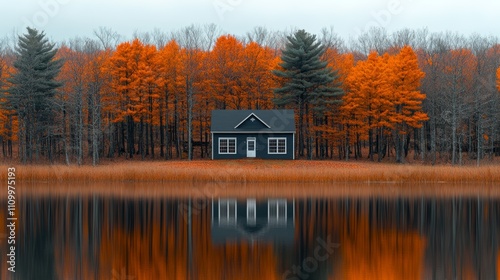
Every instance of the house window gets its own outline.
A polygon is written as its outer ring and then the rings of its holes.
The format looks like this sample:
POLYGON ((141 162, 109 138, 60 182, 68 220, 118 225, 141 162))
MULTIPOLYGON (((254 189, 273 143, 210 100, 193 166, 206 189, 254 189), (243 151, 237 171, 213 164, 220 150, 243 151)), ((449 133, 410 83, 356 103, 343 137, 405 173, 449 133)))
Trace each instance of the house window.
POLYGON ((269 200, 268 203, 268 219, 269 223, 276 224, 283 224, 287 222, 287 204, 285 199, 279 199, 275 200, 269 200))
POLYGON ((256 223, 256 200, 254 199, 248 199, 247 202, 247 224, 251 225, 255 225, 256 223))
POLYGON ((237 204, 235 199, 226 199, 222 200, 223 199, 219 200, 219 224, 234 225, 236 224, 237 220, 237 204))
POLYGON ((219 154, 236 154, 236 138, 219 138, 219 154))
POLYGON ((286 154, 286 138, 284 137, 280 137, 282 138, 268 138, 268 154, 286 154))

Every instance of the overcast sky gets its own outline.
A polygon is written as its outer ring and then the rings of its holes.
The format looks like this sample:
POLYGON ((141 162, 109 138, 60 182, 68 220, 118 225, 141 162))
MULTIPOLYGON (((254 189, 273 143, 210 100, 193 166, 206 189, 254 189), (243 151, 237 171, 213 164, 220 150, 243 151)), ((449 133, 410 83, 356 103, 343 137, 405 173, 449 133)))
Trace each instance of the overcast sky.
POLYGON ((192 24, 216 23, 224 32, 242 36, 256 26, 264 26, 272 30, 284 30, 291 27, 301 28, 311 33, 318 34, 322 27, 333 26, 335 31, 345 39, 353 37, 372 26, 383 26, 390 32, 404 28, 416 29, 426 27, 432 32, 447 31, 456 31, 465 35, 475 32, 485 35, 500 36, 500 0, 478 0, 472 1, 452 0, 283 0, 125 0, 1 0, 0 36, 11 34, 15 32, 24 32, 25 26, 32 26, 44 31, 51 39, 59 41, 76 37, 92 36, 92 31, 101 26, 108 27, 130 39, 134 31, 144 32, 159 28, 164 31, 173 31, 192 24))

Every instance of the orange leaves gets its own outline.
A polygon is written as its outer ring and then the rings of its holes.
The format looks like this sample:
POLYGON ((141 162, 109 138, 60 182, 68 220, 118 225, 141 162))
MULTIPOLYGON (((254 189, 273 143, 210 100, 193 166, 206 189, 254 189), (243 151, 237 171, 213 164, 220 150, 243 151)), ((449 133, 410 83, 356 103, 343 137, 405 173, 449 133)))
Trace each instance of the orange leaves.
POLYGON ((248 107, 258 109, 269 109, 273 107, 271 100, 273 96, 271 90, 277 86, 271 71, 278 64, 278 57, 274 57, 274 53, 268 48, 263 47, 254 42, 253 42, 244 47, 244 55, 245 73, 243 83, 245 91, 248 93, 248 107))
POLYGON ((151 112, 156 109, 154 100, 159 98, 158 88, 157 84, 159 77, 157 74, 157 52, 156 47, 149 45, 145 45, 137 39, 131 42, 126 42, 119 45, 114 53, 107 62, 104 67, 110 74, 112 78, 112 86, 113 92, 104 98, 108 106, 104 108, 115 114, 114 122, 118 122, 122 121, 127 117, 132 117, 135 122, 146 119, 151 120, 152 115, 151 112))
POLYGON ((425 74, 419 69, 417 58, 411 47, 406 46, 401 49, 400 53, 394 56, 385 55, 380 57, 376 52, 371 52, 366 61, 360 61, 351 71, 347 77, 345 83, 346 93, 341 111, 349 118, 346 123, 361 126, 363 130, 385 127, 392 128, 397 123, 405 123, 412 127, 419 127, 422 121, 429 119, 422 111, 421 105, 426 96, 418 90, 421 80, 425 74))
POLYGON ((335 49, 329 49, 328 47, 323 55, 324 59, 328 62, 328 66, 334 70, 334 71, 338 71, 339 77, 339 82, 344 83, 344 82, 351 70, 354 66, 354 53, 349 53, 341 54, 335 49))
MULTIPOLYGON (((347 77, 344 86, 346 93, 343 98, 344 102, 340 110, 339 122, 345 126, 345 144, 350 145, 358 143, 363 140, 369 140, 369 157, 373 160, 374 149, 372 144, 376 135, 377 146, 382 142, 386 136, 392 134, 399 142, 400 136, 409 132, 409 127, 420 128, 423 122, 429 119, 427 114, 422 111, 422 102, 426 96, 419 91, 421 81, 425 73, 419 69, 417 57, 410 46, 404 46, 397 55, 385 54, 381 57, 375 52, 370 53, 366 61, 359 61, 356 66, 352 68, 347 77)), ((380 161, 383 153, 381 148, 377 148, 380 161)))
POLYGON ((271 70, 274 69, 277 62, 276 58, 271 50, 261 46, 254 42, 249 43, 245 46, 233 36, 228 35, 219 37, 215 44, 214 49, 207 55, 207 59, 205 60, 209 82, 208 89, 214 101, 216 108, 237 109, 257 108, 261 109, 272 108, 272 90, 275 86, 275 82, 271 70))
POLYGON ((343 117, 343 123, 349 126, 350 132, 356 134, 362 139, 366 139, 369 130, 382 127, 390 127, 389 115, 388 114, 392 109, 390 79, 392 74, 386 57, 381 57, 375 52, 371 52, 366 61, 360 61, 350 72, 345 81, 346 94, 343 99, 344 102, 341 108, 341 112, 343 117))
MULTIPOLYGON (((0 138, 7 140, 17 140, 17 134, 18 124, 17 117, 13 114, 14 112, 9 110, 5 108, 0 108, 0 138)), ((0 105, 6 100, 2 96, 2 91, 8 89, 9 85, 8 78, 13 72, 14 68, 10 62, 8 57, 0 54, 0 105)))
POLYGON ((392 120, 396 123, 407 125, 414 128, 421 128, 422 122, 428 120, 428 118, 426 114, 422 112, 422 102, 425 98, 425 94, 421 93, 419 90, 421 79, 425 76, 424 72, 420 70, 416 54, 413 51, 411 47, 406 46, 401 49, 400 53, 391 59, 391 65, 393 77, 392 84, 393 92, 393 96, 392 100, 395 108, 395 113, 392 120))
POLYGON ((405 45, 397 55, 393 57, 392 61, 392 65, 393 72, 395 76, 395 87, 399 90, 413 90, 419 88, 421 79, 425 76, 424 72, 419 69, 417 57, 411 47, 405 45))
MULTIPOLYGON (((257 108, 261 109, 272 108, 272 90, 275 86, 271 71, 276 65, 276 58, 270 50, 253 43, 245 45, 233 36, 220 36, 211 50, 204 50, 194 45, 179 45, 176 41, 172 40, 158 50, 154 46, 148 45, 136 40, 119 44, 102 68, 110 77, 110 90, 103 93, 102 106, 105 117, 115 123, 126 121, 129 128, 127 137, 132 138, 133 130, 136 123, 140 122, 139 131, 144 123, 153 125, 148 127, 151 135, 149 141, 156 137, 152 131, 159 128, 160 146, 169 149, 174 144, 172 135, 165 135, 167 126, 174 127, 176 133, 192 132, 189 137, 204 142, 208 140, 207 134, 210 124, 210 110, 217 108, 238 109, 257 108), (182 129, 187 126, 187 131, 182 129)), ((180 135, 176 140, 176 153, 180 155, 180 135)), ((134 146, 131 142, 128 146, 134 146)))
POLYGON ((180 48, 176 41, 172 40, 159 51, 156 57, 157 70, 159 75, 158 84, 162 89, 162 91, 167 93, 174 92, 178 92, 177 87, 179 83, 178 79, 180 74, 180 48))
POLYGON ((245 97, 245 93, 242 79, 245 71, 244 48, 243 44, 233 36, 227 35, 219 37, 215 44, 214 48, 210 54, 210 58, 207 62, 210 68, 209 74, 212 80, 211 87, 212 95, 218 108, 244 109, 248 105, 245 97))
POLYGON ((500 68, 498 68, 497 71, 497 84, 496 82, 497 86, 497 88, 500 92, 500 68))
POLYGON ((448 62, 444 72, 450 77, 447 80, 447 85, 451 88, 453 88, 460 84, 464 85, 469 88, 463 88, 457 91, 463 92, 470 91, 472 88, 474 76, 473 75, 477 66, 477 59, 470 49, 456 49, 449 52, 445 58, 448 62))

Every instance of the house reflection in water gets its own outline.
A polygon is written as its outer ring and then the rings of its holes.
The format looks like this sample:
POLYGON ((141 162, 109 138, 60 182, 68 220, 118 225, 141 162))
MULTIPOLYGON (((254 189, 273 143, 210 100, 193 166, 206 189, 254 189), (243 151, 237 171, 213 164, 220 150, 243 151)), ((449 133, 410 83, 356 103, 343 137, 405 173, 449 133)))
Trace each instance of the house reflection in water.
POLYGON ((295 201, 292 199, 264 199, 260 200, 252 199, 240 200, 228 198, 220 198, 216 200, 212 200, 211 233, 213 243, 220 243, 246 241, 252 241, 279 243, 292 243, 294 239, 295 217, 295 201))

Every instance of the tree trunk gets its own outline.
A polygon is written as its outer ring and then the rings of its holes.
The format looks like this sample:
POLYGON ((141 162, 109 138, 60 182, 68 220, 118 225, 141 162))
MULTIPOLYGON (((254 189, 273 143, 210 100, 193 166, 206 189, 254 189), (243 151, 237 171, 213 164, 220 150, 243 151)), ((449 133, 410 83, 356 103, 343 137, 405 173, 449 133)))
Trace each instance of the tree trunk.
POLYGON ((425 126, 424 124, 420 130, 420 149, 421 161, 424 162, 425 160, 425 154, 427 149, 426 140, 425 142, 426 136, 425 138, 426 130, 425 126))
POLYGON ((159 107, 159 124, 160 142, 160 157, 162 158, 164 157, 165 133, 163 122, 163 104, 164 103, 160 102, 159 107))
MULTIPOLYGON (((139 151, 138 151, 141 156, 141 159, 144 160, 145 158, 145 142, 148 142, 144 140, 145 136, 144 129, 145 131, 143 117, 140 118, 139 127, 139 144, 138 142, 139 147, 139 151)), ((146 136, 147 138, 147 135, 146 136)))
POLYGON ((436 128, 437 130, 436 123, 436 119, 435 121, 436 115, 434 114, 435 110, 435 105, 432 106, 433 117, 430 118, 430 131, 431 129, 430 137, 431 147, 432 161, 432 165, 435 165, 436 163, 436 152, 437 154, 436 145, 436 134, 437 136, 436 128))
POLYGON ((298 142, 299 146, 298 148, 299 152, 299 156, 302 157, 304 156, 304 147, 305 149, 304 140, 304 111, 303 104, 301 100, 299 100, 299 137, 298 142))
POLYGON ((456 156, 457 150, 456 152, 457 140, 457 136, 456 129, 457 131, 456 124, 455 113, 452 114, 454 114, 452 124, 452 165, 455 165, 456 163, 456 156))
POLYGON ((179 118, 178 105, 177 94, 174 100, 174 119, 175 139, 176 153, 176 157, 179 158, 181 157, 180 142, 180 131, 179 118))
POLYGON ((369 159, 372 161, 374 161, 373 152, 373 129, 371 127, 371 121, 369 121, 369 140, 368 138, 369 144, 369 159))
POLYGON ((83 102, 82 100, 83 98, 82 94, 81 89, 77 89, 76 104, 76 108, 75 108, 77 115, 77 147, 77 164, 80 165, 83 163, 83 143, 84 127, 83 122, 84 124, 83 107, 83 102))
POLYGON ((310 131, 310 123, 309 108, 309 104, 305 104, 305 114, 306 120, 305 118, 306 123, 305 134, 307 141, 307 155, 309 160, 312 160, 312 144, 313 138, 310 131))
POLYGON ((187 92, 188 118, 187 123, 188 137, 187 142, 188 140, 188 160, 192 160, 192 133, 193 107, 193 92, 192 83, 189 77, 187 77, 186 82, 187 80, 187 84, 186 86, 187 92))
POLYGON ((92 133, 92 163, 94 167, 99 163, 99 159, 101 140, 101 134, 102 136, 101 127, 102 129, 101 120, 100 99, 98 95, 98 91, 97 90, 93 92, 92 101, 92 106, 90 109, 92 113, 92 123, 91 129, 92 133))
POLYGON ((134 122, 132 116, 127 116, 127 131, 128 155, 130 159, 132 159, 135 151, 134 146, 135 145, 134 140, 134 122))
POLYGON ((155 142, 153 128, 153 126, 152 119, 149 125, 149 133, 151 152, 151 156, 154 160, 155 156, 155 142))
POLYGON ((344 156, 346 162, 347 161, 349 160, 349 151, 350 141, 349 128, 350 128, 348 124, 346 125, 345 136, 345 144, 344 148, 345 158, 344 156))

